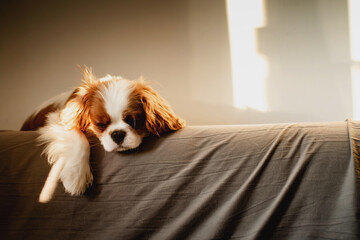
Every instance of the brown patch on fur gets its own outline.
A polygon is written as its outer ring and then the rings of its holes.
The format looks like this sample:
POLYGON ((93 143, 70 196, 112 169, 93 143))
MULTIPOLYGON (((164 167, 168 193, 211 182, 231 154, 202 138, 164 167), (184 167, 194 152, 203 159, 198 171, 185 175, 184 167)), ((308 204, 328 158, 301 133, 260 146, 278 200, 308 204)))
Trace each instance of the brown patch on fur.
POLYGON ((60 113, 60 118, 63 124, 67 126, 68 129, 71 129, 76 128, 82 131, 86 130, 89 124, 88 117, 89 113, 89 106, 88 108, 89 102, 89 96, 90 95, 86 94, 83 96, 76 94, 72 99, 67 102, 64 108, 60 113))
POLYGON ((20 130, 23 131, 32 131, 36 130, 45 125, 47 118, 47 114, 56 110, 57 110, 58 107, 54 104, 51 104, 46 107, 40 110, 36 115, 32 115, 29 117, 27 119, 23 124, 20 130))
POLYGON ((83 80, 84 84, 80 85, 73 93, 70 97, 64 108, 60 113, 60 118, 63 124, 67 126, 68 129, 76 128, 83 132, 87 130, 90 124, 90 109, 93 95, 95 94, 98 88, 100 81, 96 80, 95 76, 89 68, 83 69, 83 80))
POLYGON ((129 105, 128 105, 126 110, 124 110, 123 115, 123 120, 129 125, 140 135, 144 135, 147 131, 145 123, 146 121, 146 116, 139 98, 134 94, 130 94, 129 99, 129 105))
POLYGON ((100 84, 109 84, 106 82, 100 82, 92 72, 91 68, 86 68, 81 70, 83 71, 83 78, 82 80, 84 84, 80 85, 74 92, 65 105, 64 109, 60 113, 60 118, 63 124, 64 124, 70 129, 76 128, 85 133, 91 125, 91 115, 96 115, 91 113, 91 111, 98 113, 97 106, 93 107, 101 97, 97 95, 99 88, 100 84))
POLYGON ((111 118, 110 117, 106 111, 104 105, 104 101, 102 97, 100 96, 99 92, 95 92, 92 97, 89 116, 93 125, 93 130, 100 133, 104 131, 111 122, 111 118))
POLYGON ((143 80, 139 80, 134 83, 134 90, 131 95, 139 101, 142 105, 143 110, 145 114, 145 125, 148 132, 155 135, 159 135, 166 132, 178 130, 185 127, 185 121, 175 115, 168 103, 153 89, 145 82, 143 80))

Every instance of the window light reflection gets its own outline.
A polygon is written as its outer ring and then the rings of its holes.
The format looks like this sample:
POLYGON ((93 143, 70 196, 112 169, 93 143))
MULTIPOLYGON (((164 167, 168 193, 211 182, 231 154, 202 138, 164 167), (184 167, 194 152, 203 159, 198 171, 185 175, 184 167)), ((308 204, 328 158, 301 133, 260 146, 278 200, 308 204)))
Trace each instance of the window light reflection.
POLYGON ((265 21, 263 5, 263 0, 254 0, 250 1, 244 0, 227 0, 227 11, 230 42, 232 66, 233 92, 234 106, 241 109, 249 108, 264 112, 268 111, 268 108, 266 98, 266 78, 268 74, 268 65, 265 58, 257 52, 257 48, 256 29, 266 25, 265 21))

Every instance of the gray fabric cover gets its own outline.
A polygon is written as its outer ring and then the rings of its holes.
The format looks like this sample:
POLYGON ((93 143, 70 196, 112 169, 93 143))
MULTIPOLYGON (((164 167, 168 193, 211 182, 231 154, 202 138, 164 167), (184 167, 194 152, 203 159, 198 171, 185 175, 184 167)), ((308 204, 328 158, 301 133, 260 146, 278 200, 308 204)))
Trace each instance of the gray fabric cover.
POLYGON ((359 239, 359 162, 360 124, 348 121, 336 123, 316 123, 226 126, 201 126, 191 127, 160 137, 148 137, 137 151, 126 153, 106 153, 100 144, 94 143, 91 152, 91 165, 94 176, 93 186, 81 197, 72 197, 65 193, 60 183, 52 201, 46 204, 38 204, 38 197, 50 168, 41 154, 43 147, 36 144, 37 132, 2 131, 0 137, 0 239, 359 239))

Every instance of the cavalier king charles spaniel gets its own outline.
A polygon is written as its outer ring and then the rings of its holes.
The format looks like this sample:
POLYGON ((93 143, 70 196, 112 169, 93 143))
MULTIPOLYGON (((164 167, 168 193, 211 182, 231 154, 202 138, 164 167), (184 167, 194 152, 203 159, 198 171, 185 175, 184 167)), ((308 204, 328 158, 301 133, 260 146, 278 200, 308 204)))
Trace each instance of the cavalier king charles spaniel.
POLYGON ((93 135, 97 137, 107 152, 124 151, 137 148, 141 143, 143 138, 151 134, 159 136, 163 133, 180 129, 185 126, 185 122, 175 115, 166 101, 142 79, 132 81, 109 75, 98 80, 90 68, 84 68, 83 73, 83 83, 72 92, 64 93, 46 102, 24 122, 21 130, 38 130, 40 134, 39 138, 40 142, 46 145, 44 151, 49 162, 52 166, 48 177, 40 194, 39 201, 44 202, 50 201, 60 178, 66 191, 72 195, 79 195, 85 192, 88 186, 92 184, 93 177, 89 165, 90 146, 88 137, 93 135))

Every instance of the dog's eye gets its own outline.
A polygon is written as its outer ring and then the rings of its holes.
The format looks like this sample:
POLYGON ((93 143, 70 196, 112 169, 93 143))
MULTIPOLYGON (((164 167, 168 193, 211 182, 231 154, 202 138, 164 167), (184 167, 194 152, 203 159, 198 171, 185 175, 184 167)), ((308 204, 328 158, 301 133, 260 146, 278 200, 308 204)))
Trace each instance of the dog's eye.
POLYGON ((135 128, 135 122, 136 122, 134 118, 132 117, 134 116, 129 115, 125 117, 124 121, 133 128, 135 128))
POLYGON ((108 125, 109 124, 103 123, 97 123, 96 126, 101 129, 105 129, 108 125))

